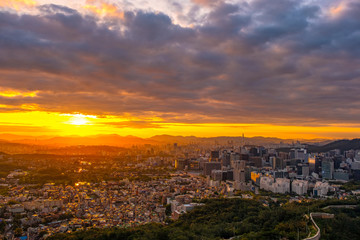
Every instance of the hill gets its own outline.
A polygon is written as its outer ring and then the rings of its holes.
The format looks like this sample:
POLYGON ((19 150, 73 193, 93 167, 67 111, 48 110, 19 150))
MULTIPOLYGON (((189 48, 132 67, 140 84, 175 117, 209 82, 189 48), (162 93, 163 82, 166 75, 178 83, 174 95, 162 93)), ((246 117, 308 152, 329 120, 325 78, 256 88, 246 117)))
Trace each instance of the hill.
MULTIPOLYGON (((59 154, 56 152, 66 151, 66 149, 59 150, 60 148, 80 146, 85 150, 85 146, 101 146, 97 148, 104 148, 104 146, 127 148, 134 146, 139 146, 148 144, 153 145, 161 145, 177 143, 180 145, 193 144, 213 145, 234 146, 239 146, 244 144, 249 145, 261 145, 267 147, 272 147, 285 144, 289 145, 296 141, 292 139, 286 139, 262 137, 230 137, 226 136, 214 137, 179 136, 163 135, 159 135, 148 138, 142 138, 134 136, 121 136, 116 134, 106 135, 80 136, 25 136, 9 134, 0 134, 0 151, 10 154, 25 153, 33 154, 34 153, 40 153, 59 154)), ((328 142, 328 140, 322 139, 313 139, 311 140, 301 140, 315 146, 320 146, 328 142)))
POLYGON ((346 151, 351 150, 351 149, 356 150, 360 149, 360 139, 353 139, 351 140, 340 140, 329 143, 322 146, 308 145, 307 148, 309 152, 327 152, 331 150, 338 149, 342 152, 346 151))
POLYGON ((130 136, 121 136, 116 134, 102 135, 78 136, 25 136, 10 134, 0 134, 0 141, 4 141, 13 143, 17 143, 31 145, 73 146, 76 145, 103 145, 125 147, 130 147, 134 145, 153 144, 160 144, 177 143, 181 144, 198 143, 206 143, 213 144, 216 142, 220 144, 228 144, 229 142, 235 144, 264 145, 285 143, 286 144, 290 144, 296 141, 306 142, 311 144, 329 142, 325 139, 285 139, 259 136, 251 137, 244 137, 238 136, 232 137, 228 136, 208 137, 184 136, 158 135, 148 138, 144 138, 128 135, 130 136))
POLYGON ((42 145, 58 147, 82 145, 90 146, 97 145, 102 145, 122 147, 130 147, 134 145, 151 144, 156 144, 157 142, 150 139, 145 139, 133 136, 121 136, 114 134, 109 135, 105 135, 85 136, 61 136, 36 139, 32 138, 27 138, 14 140, 11 142, 21 143, 23 144, 42 145))
MULTIPOLYGON (((339 149, 342 154, 344 151, 353 150, 359 150, 360 148, 360 139, 344 140, 346 139, 342 140, 339 140, 328 143, 324 145, 318 145, 306 144, 306 148, 309 153, 316 153, 327 152, 335 149, 339 149)), ((288 147, 286 148, 278 148, 277 150, 281 152, 288 152, 292 149, 288 147)))

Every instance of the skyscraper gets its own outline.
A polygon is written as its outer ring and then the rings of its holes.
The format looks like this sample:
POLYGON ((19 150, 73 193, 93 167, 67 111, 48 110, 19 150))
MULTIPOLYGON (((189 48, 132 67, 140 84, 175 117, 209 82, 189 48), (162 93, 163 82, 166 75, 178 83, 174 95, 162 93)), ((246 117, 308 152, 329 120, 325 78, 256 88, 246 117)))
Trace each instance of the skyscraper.
POLYGON ((325 179, 333 179, 334 167, 334 163, 333 161, 329 159, 326 159, 322 161, 322 178, 325 179))

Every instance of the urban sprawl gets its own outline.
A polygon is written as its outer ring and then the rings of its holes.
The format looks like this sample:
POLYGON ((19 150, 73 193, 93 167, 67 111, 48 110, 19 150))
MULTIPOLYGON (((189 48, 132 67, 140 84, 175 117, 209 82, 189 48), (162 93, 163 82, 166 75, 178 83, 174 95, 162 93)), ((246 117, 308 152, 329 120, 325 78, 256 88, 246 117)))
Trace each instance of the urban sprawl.
POLYGON ((2 166, 0 182, 0 239, 43 239, 53 234, 85 230, 89 228, 128 227, 153 222, 165 223, 170 219, 176 219, 182 214, 201 204, 202 199, 224 197, 253 198, 259 195, 271 196, 274 200, 282 195, 288 197, 288 201, 302 201, 308 199, 325 199, 330 198, 345 199, 359 195, 360 190, 348 190, 342 186, 350 181, 360 180, 360 150, 341 151, 337 148, 326 152, 311 153, 307 151, 306 145, 302 145, 298 142, 281 146, 260 146, 241 144, 237 146, 230 142, 226 144, 168 144, 164 146, 147 145, 124 150, 116 154, 108 154, 105 149, 100 155, 92 156, 82 155, 0 154, 0 166, 2 166))

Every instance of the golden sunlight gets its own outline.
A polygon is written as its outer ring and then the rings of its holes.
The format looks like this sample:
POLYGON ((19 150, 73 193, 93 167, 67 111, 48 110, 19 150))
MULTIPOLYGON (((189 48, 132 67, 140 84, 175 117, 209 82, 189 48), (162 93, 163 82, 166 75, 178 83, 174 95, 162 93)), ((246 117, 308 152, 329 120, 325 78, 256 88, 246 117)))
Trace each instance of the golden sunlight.
POLYGON ((111 4, 101 1, 97 2, 90 0, 91 1, 88 0, 86 6, 85 4, 84 8, 99 16, 107 16, 114 17, 122 19, 124 19, 124 12, 120 11, 115 5, 111 4))
POLYGON ((91 123, 90 119, 95 119, 96 117, 97 116, 89 115, 78 114, 80 113, 76 114, 64 114, 62 115, 68 116, 72 116, 70 120, 66 122, 67 124, 78 125, 90 125, 91 123))
POLYGON ((39 91, 35 91, 21 92, 16 90, 12 90, 6 89, 8 90, 4 90, 0 91, 0 96, 3 97, 11 98, 18 97, 36 97, 38 92, 39 91))
POLYGON ((129 116, 110 116, 112 115, 100 116, 89 115, 78 113, 67 114, 61 113, 54 113, 32 110, 34 111, 4 112, 0 114, 0 131, 3 133, 30 134, 34 136, 39 135, 54 135, 63 136, 70 135, 87 136, 101 134, 119 134, 124 136, 131 135, 141 137, 148 137, 165 134, 172 135, 193 135, 201 137, 212 137, 220 135, 227 136, 241 136, 242 132, 248 137, 259 136, 288 138, 324 138, 355 137, 360 134, 360 126, 344 125, 326 125, 321 127, 299 126, 286 126, 266 124, 243 124, 209 123, 196 124, 178 123, 168 123, 163 120, 157 120, 155 125, 153 119, 140 119, 129 116), (139 122, 144 125, 139 127, 139 122))

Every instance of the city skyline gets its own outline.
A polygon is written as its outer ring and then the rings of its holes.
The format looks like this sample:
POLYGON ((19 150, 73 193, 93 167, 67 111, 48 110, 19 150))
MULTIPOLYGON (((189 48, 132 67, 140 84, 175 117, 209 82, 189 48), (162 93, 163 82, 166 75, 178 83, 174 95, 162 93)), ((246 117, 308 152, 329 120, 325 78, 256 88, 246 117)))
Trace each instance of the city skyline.
POLYGON ((144 138, 162 134, 205 137, 228 136, 240 136, 244 133, 248 137, 260 136, 293 139, 338 139, 358 137, 360 132, 359 90, 360 84, 358 38, 360 4, 354 0, 331 1, 317 0, 294 1, 290 0, 240 0, 218 1, 207 0, 167 1, 145 1, 83 0, 79 1, 53 0, 9 0, 0 3, 0 132, 28 136, 66 136, 73 135, 86 136, 104 134, 132 135, 144 138))

